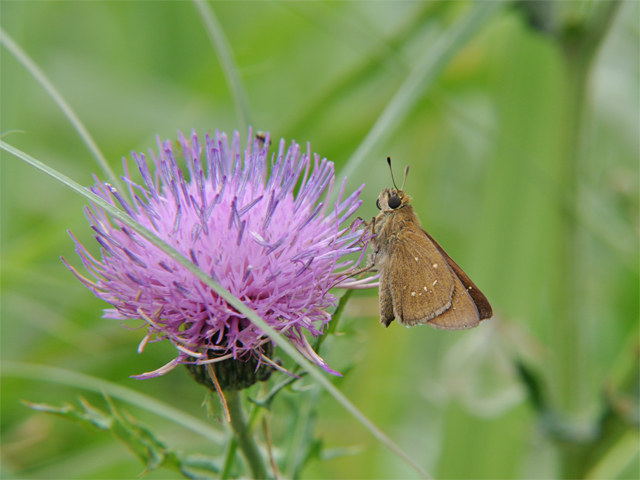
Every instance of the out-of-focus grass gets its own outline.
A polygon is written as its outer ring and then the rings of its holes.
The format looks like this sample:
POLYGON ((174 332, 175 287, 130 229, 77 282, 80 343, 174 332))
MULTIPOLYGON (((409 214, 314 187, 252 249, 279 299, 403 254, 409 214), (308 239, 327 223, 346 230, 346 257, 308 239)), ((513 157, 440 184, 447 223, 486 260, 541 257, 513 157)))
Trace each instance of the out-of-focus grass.
MULTIPOLYGON (((497 318, 471 332, 443 332, 424 327, 407 330, 394 323, 386 330, 378 324, 376 292, 362 293, 352 301, 342 327, 347 334, 329 341, 331 365, 340 370, 355 365, 340 386, 356 405, 429 471, 442 478, 548 478, 561 476, 565 447, 547 432, 559 429, 589 437, 609 398, 637 401, 637 386, 625 379, 637 375, 638 323, 638 2, 623 3, 594 62, 588 85, 579 160, 576 166, 575 269, 569 286, 559 274, 567 185, 563 185, 565 127, 569 119, 565 58, 554 38, 531 28, 522 10, 507 7, 455 57, 390 141, 378 147, 352 177, 366 184, 361 217, 376 215, 375 196, 391 182, 383 159, 393 157, 397 176, 405 163, 412 165, 406 187, 425 226, 488 295, 497 318), (543 417, 535 410, 517 372, 516 359, 536 374, 557 417, 543 417), (554 297, 573 294, 572 313, 579 320, 571 348, 557 340, 565 320, 555 308, 554 297)), ((320 3, 217 2, 212 5, 228 39, 248 95, 255 130, 269 130, 274 137, 310 141, 313 150, 335 161, 339 172, 411 70, 449 25, 467 12, 462 2, 370 2, 320 3)), ((232 96, 195 7, 187 2, 2 2, 2 25, 46 73, 89 128, 115 170, 120 171, 120 157, 155 146, 155 135, 172 139, 177 131, 232 130, 238 126, 232 96)), ((180 369, 158 379, 137 383, 127 377, 156 368, 174 355, 169 345, 150 345, 142 356, 134 353, 141 334, 99 318, 103 304, 91 296, 63 266, 58 257, 75 258, 68 228, 96 253, 82 211, 83 200, 2 153, 2 360, 42 363, 86 373, 130 386, 209 421, 200 407, 203 391, 180 369)), ((4 377, 2 381, 2 465, 4 478, 132 478, 141 467, 124 449, 107 439, 25 409, 19 399, 58 404, 82 392, 59 385, 4 377)), ((1 51, 1 130, 20 129, 2 138, 88 186, 98 168, 78 136, 47 95, 6 50, 1 51)), ((309 478, 412 478, 415 474, 386 451, 330 398, 322 399, 315 427, 327 447, 364 445, 364 454, 310 463, 302 475, 309 478)), ((621 478, 638 478, 638 453, 611 432, 612 439, 595 471, 621 478)), ((201 438, 174 436, 175 426, 144 411, 129 408, 179 449, 221 454, 201 438)), ((564 2, 557 19, 577 22, 594 13, 590 2, 564 2)), ((276 444, 289 428, 276 422, 288 405, 284 400, 273 405, 276 444)), ((177 478, 170 472, 158 471, 149 478, 177 478)))

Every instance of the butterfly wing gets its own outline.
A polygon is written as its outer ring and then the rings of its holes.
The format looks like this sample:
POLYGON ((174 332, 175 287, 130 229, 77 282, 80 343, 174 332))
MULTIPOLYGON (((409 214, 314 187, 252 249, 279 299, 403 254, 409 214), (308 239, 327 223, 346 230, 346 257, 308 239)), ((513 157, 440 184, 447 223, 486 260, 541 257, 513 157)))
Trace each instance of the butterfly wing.
POLYGON ((387 327, 395 316, 402 325, 411 326, 425 323, 437 328, 451 330, 474 328, 484 319, 492 317, 491 307, 487 299, 458 265, 448 255, 430 235, 413 223, 405 224, 397 239, 389 242, 389 267, 383 272, 392 277, 386 282, 382 279, 382 284, 391 286, 393 313, 387 299, 384 310, 381 296, 381 316, 385 311, 385 321, 381 320, 387 327))
POLYGON ((472 328, 476 326, 480 323, 480 315, 475 303, 458 276, 454 274, 454 289, 451 303, 451 307, 438 316, 429 321, 428 324, 439 329, 452 330, 456 330, 472 328))
POLYGON ((455 273, 468 293, 471 297, 478 311, 480 321, 491 318, 493 314, 491 305, 483 293, 477 287, 474 283, 459 266, 444 250, 424 229, 423 232, 446 260, 449 265, 455 273))
MULTIPOLYGON (((412 222, 405 222, 397 237, 390 240, 389 245, 389 255, 388 270, 391 276, 390 281, 386 283, 391 286, 394 316, 402 325, 411 326, 428 322, 446 311, 450 308, 455 285, 455 276, 445 259, 436 247, 417 225, 412 222)), ((385 284, 382 278, 381 284, 385 284)))

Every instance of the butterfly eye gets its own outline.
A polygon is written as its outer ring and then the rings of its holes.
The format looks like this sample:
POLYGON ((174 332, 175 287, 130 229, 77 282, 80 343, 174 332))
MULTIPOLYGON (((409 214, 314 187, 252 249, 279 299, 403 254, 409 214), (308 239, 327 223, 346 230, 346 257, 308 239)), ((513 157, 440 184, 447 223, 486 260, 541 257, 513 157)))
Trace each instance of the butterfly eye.
POLYGON ((379 201, 377 198, 376 203, 376 207, 379 209, 377 210, 381 210, 380 203, 379 205, 379 201))
POLYGON ((401 200, 400 199, 397 195, 394 194, 389 197, 388 204, 390 208, 394 209, 398 208, 401 204, 401 200))

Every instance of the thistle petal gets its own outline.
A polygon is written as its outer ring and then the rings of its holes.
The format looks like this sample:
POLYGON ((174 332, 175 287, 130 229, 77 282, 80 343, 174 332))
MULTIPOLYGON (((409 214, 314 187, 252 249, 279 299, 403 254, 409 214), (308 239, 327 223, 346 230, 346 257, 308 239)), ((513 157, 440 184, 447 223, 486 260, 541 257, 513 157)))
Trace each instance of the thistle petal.
MULTIPOLYGON (((349 273, 356 270, 353 262, 339 262, 347 254, 364 253, 363 224, 345 225, 346 219, 358 209, 361 188, 349 194, 325 215, 325 204, 319 200, 329 195, 335 179, 333 163, 319 157, 293 143, 287 148, 283 139, 274 160, 269 163, 268 144, 254 146, 251 138, 242 156, 239 134, 235 133, 230 143, 225 133, 217 133, 201 142, 195 133, 190 138, 179 135, 180 153, 188 167, 184 173, 180 168, 171 142, 158 142, 159 153, 131 154, 142 178, 142 185, 136 184, 127 171, 124 178, 132 203, 125 199, 125 192, 97 183, 93 191, 111 203, 117 202, 132 217, 189 258, 253 310, 272 327, 286 337, 310 360, 329 372, 338 375, 313 350, 305 335, 319 336, 330 318, 325 309, 335 305, 336 299, 328 290, 337 283, 346 288, 367 288, 375 285, 376 278, 357 280, 349 279, 349 273)), ((244 361, 250 358, 262 359, 266 335, 180 265, 147 241, 116 222, 107 222, 105 212, 95 207, 87 217, 102 248, 102 261, 90 257, 85 248, 74 238, 84 264, 96 279, 93 283, 68 266, 85 285, 114 307, 105 311, 105 317, 117 320, 145 318, 147 332, 140 351, 149 339, 169 339, 177 349, 177 357, 159 369, 135 377, 141 379, 162 375, 181 363, 194 365, 194 357, 202 358, 197 363, 207 363, 207 354, 244 361)), ((339 197, 344 198, 344 182, 339 197)))

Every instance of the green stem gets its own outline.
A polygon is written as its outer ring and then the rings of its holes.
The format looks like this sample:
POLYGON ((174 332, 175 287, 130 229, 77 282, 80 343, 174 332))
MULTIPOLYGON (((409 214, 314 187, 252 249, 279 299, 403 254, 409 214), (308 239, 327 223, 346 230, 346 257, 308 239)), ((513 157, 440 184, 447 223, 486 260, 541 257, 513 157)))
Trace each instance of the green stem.
POLYGON ((221 480, 228 480, 230 477, 231 470, 234 463, 235 456, 237 449, 237 441, 235 437, 232 437, 229 442, 225 451, 224 458, 225 458, 223 467, 220 471, 219 478, 221 480))
MULTIPOLYGON (((224 465, 220 472, 219 479, 222 480, 226 480, 230 478, 231 470, 233 466, 238 445, 237 438, 233 437, 228 444, 225 453, 225 460, 224 465)), ((249 420, 247 426, 248 431, 252 431, 256 420, 259 414, 259 408, 253 404, 249 414, 249 420)), ((229 396, 225 395, 225 400, 229 396)))
MULTIPOLYGON (((582 122, 585 108, 587 83, 595 55, 609 28, 620 4, 618 0, 601 3, 593 16, 582 24, 565 26, 558 39, 561 46, 565 64, 567 92, 567 116, 563 167, 559 183, 565 187, 565 205, 561 225, 559 252, 559 279, 561 287, 556 289, 557 295, 555 302, 557 315, 561 321, 557 322, 556 351, 562 353, 556 386, 560 404, 560 410, 567 414, 570 424, 585 406, 584 390, 585 375, 588 364, 584 355, 582 330, 580 325, 579 296, 581 279, 578 238, 579 230, 577 221, 578 191, 581 167, 582 122)), ((583 445, 578 441, 570 441, 562 443, 562 477, 567 478, 581 478, 584 473, 584 458, 583 445)))
POLYGON ((565 63, 567 100, 563 156, 564 160, 558 183, 564 186, 564 210, 562 215, 559 250, 559 286, 556 290, 555 308, 558 318, 563 319, 553 328, 557 328, 557 351, 562 352, 561 370, 557 379, 558 395, 561 409, 568 413, 574 413, 581 408, 582 400, 576 396, 582 391, 583 377, 585 365, 581 347, 581 331, 578 293, 580 283, 577 212, 580 174, 580 150, 582 142, 582 123, 585 106, 587 83, 593 60, 619 3, 618 1, 611 1, 604 4, 591 23, 578 26, 573 25, 565 28, 559 35, 559 42, 565 63))
POLYGON ((267 479, 267 473, 265 465, 246 419, 242 403, 242 396, 240 392, 236 390, 229 390, 224 392, 231 419, 231 426, 236 438, 237 443, 250 469, 254 479, 267 479))
POLYGON ((563 186, 563 210, 561 216, 559 237, 559 284, 555 291, 555 310, 560 321, 555 327, 558 334, 554 337, 557 344, 555 350, 562 353, 562 360, 558 362, 559 368, 556 384, 559 406, 562 411, 569 413, 578 410, 579 401, 576 397, 579 393, 582 374, 580 348, 581 338, 579 320, 579 312, 576 311, 579 286, 578 257, 578 226, 576 220, 579 169, 580 134, 588 69, 582 64, 566 58, 566 80, 567 116, 565 121, 563 155, 564 160, 560 172, 559 184, 563 186))

